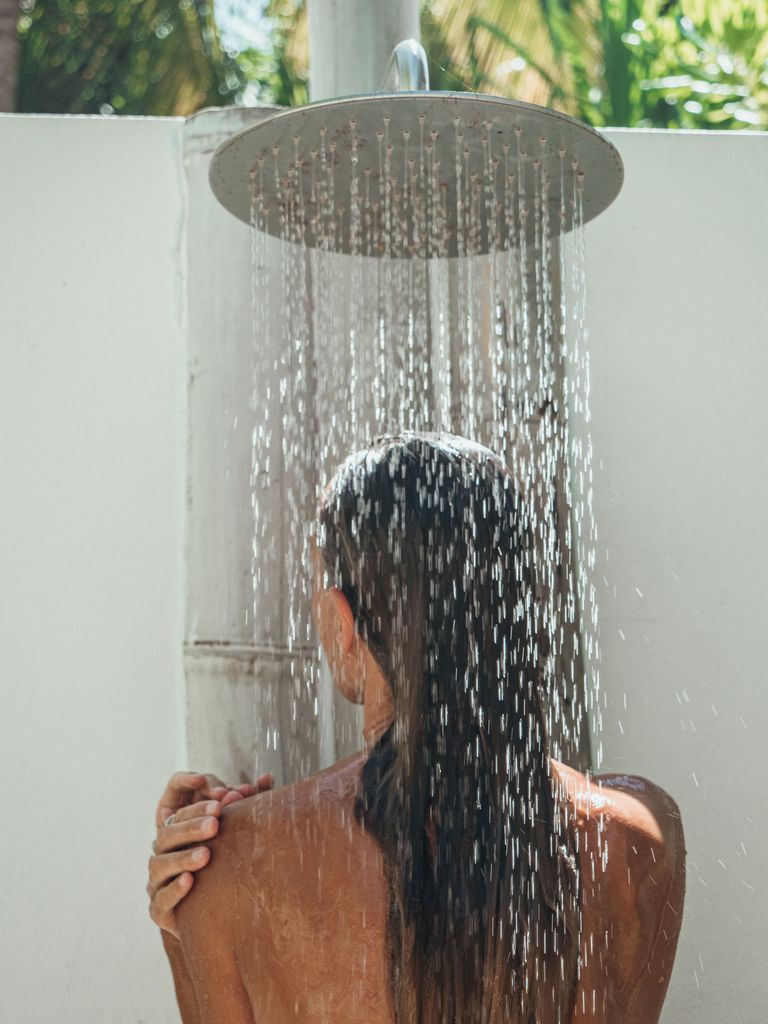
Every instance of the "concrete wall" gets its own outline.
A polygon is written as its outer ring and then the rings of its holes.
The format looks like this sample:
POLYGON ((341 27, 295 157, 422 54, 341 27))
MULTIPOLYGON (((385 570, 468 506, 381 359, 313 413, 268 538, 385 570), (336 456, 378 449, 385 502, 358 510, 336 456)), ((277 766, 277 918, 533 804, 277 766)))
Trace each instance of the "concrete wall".
MULTIPOLYGON (((267 400, 268 387, 278 394, 285 315, 282 282, 288 257, 278 239, 267 239, 257 278, 262 299, 252 312, 252 234, 248 225, 231 216, 214 196, 207 179, 212 152, 231 135, 274 113, 274 108, 204 109, 184 124, 184 164, 187 194, 188 292, 187 368, 188 372, 187 563, 185 666, 189 757, 226 780, 244 781, 269 770, 279 785, 318 771, 321 748, 317 717, 312 710, 313 693, 294 687, 290 665, 296 653, 287 650, 289 609, 286 567, 290 541, 298 535, 285 515, 286 494, 295 481, 310 478, 306 465, 287 470, 275 459, 270 484, 258 487, 260 525, 270 542, 254 544, 255 518, 252 493, 253 431, 268 409, 273 451, 282 450, 284 430, 279 404, 267 400), (261 581, 256 591, 264 600, 254 601, 254 573, 261 581)), ((329 764, 336 760, 332 720, 329 729, 329 764)), ((302 424, 295 424, 300 437, 307 436, 302 424)))
POLYGON ((681 805, 688 849, 688 895, 681 943, 663 1020, 668 1024, 764 1021, 768 996, 763 935, 768 906, 765 878, 768 825, 763 809, 768 778, 761 734, 768 716, 764 639, 765 581, 768 575, 766 443, 768 428, 765 282, 768 278, 768 211, 764 199, 768 170, 768 137, 758 134, 608 131, 626 161, 626 185, 615 205, 586 229, 588 272, 596 515, 600 537, 598 574, 603 646, 602 680, 608 698, 603 734, 604 768, 644 774, 666 788, 681 805))
POLYGON ((182 557, 184 476, 182 303, 183 195, 178 142, 183 121, 166 120, 0 116, 0 272, 2 351, 0 378, 0 544, 2 687, 0 742, 3 784, 0 889, 0 986, 3 1020, 26 1024, 164 1024, 178 1019, 159 937, 146 912, 146 863, 153 831, 153 806, 166 775, 184 763, 182 696, 182 557))
MULTIPOLYGON (((3 188, 0 270, 4 361, 0 381, 2 648, 4 658, 0 750, 5 787, 2 839, 0 977, 5 1016, 17 1022, 168 1022, 178 1019, 158 938, 145 913, 145 866, 158 787, 171 770, 184 765, 182 683, 185 444, 185 219, 181 121, 0 117, 0 182, 3 188)), ((671 791, 683 809, 691 866, 685 927, 664 1019, 667 1024, 761 1022, 767 993, 760 946, 767 901, 761 871, 768 830, 755 799, 767 780, 758 752, 766 704, 761 643, 761 585, 768 568, 763 528, 767 489, 762 446, 768 424, 762 390, 768 367, 764 322, 767 142, 763 135, 609 132, 626 160, 627 186, 615 206, 587 229, 596 513, 599 529, 605 718, 603 767, 644 773, 671 791)))

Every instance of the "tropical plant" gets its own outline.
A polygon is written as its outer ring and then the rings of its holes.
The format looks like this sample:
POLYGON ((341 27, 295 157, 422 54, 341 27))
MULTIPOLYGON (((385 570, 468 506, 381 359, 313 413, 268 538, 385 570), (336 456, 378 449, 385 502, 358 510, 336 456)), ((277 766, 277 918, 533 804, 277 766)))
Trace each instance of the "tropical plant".
MULTIPOLYGON (((422 0, 421 31, 428 57, 432 88, 496 93, 560 109, 597 126, 749 128, 768 128, 768 0, 525 0, 422 0)), ((19 30, 21 44, 17 109, 26 111, 188 114, 202 106, 259 102, 293 106, 308 100, 308 33, 306 0, 267 0, 259 7, 269 26, 263 47, 225 48, 221 45, 210 0, 22 0, 19 30)), ((257 0, 246 5, 252 19, 257 0)))
MULTIPOLYGON (((445 44, 443 65, 448 73, 446 85, 434 86, 455 89, 460 81, 466 89, 522 99, 528 102, 546 104, 550 96, 549 78, 558 72, 539 0, 528 0, 522 3, 511 3, 506 0, 427 0, 422 5, 422 25, 431 21, 437 24, 445 44)), ((430 73, 434 78, 435 62, 425 40, 430 66, 430 73)))
POLYGON ((235 59, 220 46, 211 4, 203 0, 95 0, 22 0, 18 29, 21 43, 17 84, 16 110, 34 112, 187 115, 204 106, 232 103, 245 86, 245 78, 235 59))
MULTIPOLYGON (((466 18, 467 58, 478 91, 495 91, 497 70, 477 60, 478 40, 487 37, 518 59, 518 71, 532 70, 546 94, 543 102, 598 126, 717 128, 768 127, 768 8, 764 0, 755 4, 744 0, 667 0, 658 6, 660 0, 538 0, 537 5, 546 34, 546 46, 538 36, 536 45, 485 14, 488 3, 466 18)), ((504 84, 517 98, 532 99, 513 80, 504 84)))
MULTIPOLYGON (((596 126, 758 128, 768 126, 768 0, 535 0, 513 4, 506 0, 433 0, 422 3, 421 28, 433 89, 466 90, 509 96, 563 110, 596 126)), ((306 5, 302 0, 270 0, 265 10, 273 23, 271 54, 243 53, 239 59, 248 79, 259 81, 259 99, 289 105, 306 101, 308 67, 306 5)))
POLYGON ((18 63, 19 39, 17 29, 19 10, 18 0, 0 0, 0 111, 13 111, 15 104, 16 82, 18 63))
POLYGON ((708 0, 686 0, 683 13, 678 11, 674 18, 658 19, 655 23, 637 22, 634 31, 624 37, 625 44, 632 52, 643 51, 653 56, 647 76, 640 84, 650 106, 655 105, 659 115, 653 123, 666 127, 735 129, 744 128, 768 128, 768 3, 750 4, 728 0, 713 3, 708 0), (671 68, 666 47, 673 47, 677 60, 671 68))
POLYGON ((299 105, 308 102, 308 66, 309 62, 307 10, 305 0, 267 0, 262 13, 270 24, 269 45, 266 49, 247 48, 238 53, 236 58, 241 72, 248 83, 248 97, 260 102, 289 106, 299 105))

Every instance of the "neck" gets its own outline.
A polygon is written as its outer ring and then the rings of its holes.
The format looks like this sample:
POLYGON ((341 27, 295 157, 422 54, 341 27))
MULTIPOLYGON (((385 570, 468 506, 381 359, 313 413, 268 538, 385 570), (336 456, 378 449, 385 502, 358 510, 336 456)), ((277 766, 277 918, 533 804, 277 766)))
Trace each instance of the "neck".
POLYGON ((394 711, 391 690, 381 675, 366 679, 364 694, 364 716, 363 735, 367 752, 371 749, 392 723, 394 719, 394 711))
POLYGON ((367 752, 371 750, 393 722, 392 717, 380 720, 371 724, 365 723, 363 730, 363 735, 367 752))

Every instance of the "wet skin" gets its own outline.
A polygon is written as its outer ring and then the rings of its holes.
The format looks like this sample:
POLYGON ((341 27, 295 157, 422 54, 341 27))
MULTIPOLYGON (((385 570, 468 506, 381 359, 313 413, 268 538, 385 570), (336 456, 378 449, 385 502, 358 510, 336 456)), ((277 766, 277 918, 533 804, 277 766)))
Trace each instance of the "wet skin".
MULTIPOLYGON (((385 967, 387 896, 380 846, 354 821, 353 808, 367 751, 394 718, 392 691, 356 629, 350 607, 339 589, 323 589, 322 564, 313 546, 313 617, 337 687, 350 700, 363 704, 366 749, 297 784, 248 798, 223 809, 209 864, 197 874, 193 891, 179 903, 176 917, 179 939, 163 931, 184 1024, 283 1024, 294 1020, 309 1024, 392 1024, 385 967)), ((639 776, 603 775, 592 780, 553 759, 552 775, 567 803, 569 824, 578 845, 581 891, 583 964, 573 1021, 600 1024, 656 1024, 669 981, 681 923, 685 883, 685 850, 678 806, 663 790, 639 776)))
MULTIPOLYGON (((180 904, 177 916, 180 939, 162 933, 173 971, 184 1024, 280 1024, 293 1020, 310 1024, 392 1024, 385 971, 386 891, 380 847, 354 821, 352 809, 366 752, 361 752, 304 781, 225 807, 211 862, 199 875, 193 892, 180 904)), ((636 776, 606 775, 591 779, 553 760, 553 775, 563 786, 578 843, 582 910, 582 970, 574 1020, 611 1024, 656 1024, 671 973, 682 917, 685 882, 685 853, 679 809, 662 789, 636 776)))

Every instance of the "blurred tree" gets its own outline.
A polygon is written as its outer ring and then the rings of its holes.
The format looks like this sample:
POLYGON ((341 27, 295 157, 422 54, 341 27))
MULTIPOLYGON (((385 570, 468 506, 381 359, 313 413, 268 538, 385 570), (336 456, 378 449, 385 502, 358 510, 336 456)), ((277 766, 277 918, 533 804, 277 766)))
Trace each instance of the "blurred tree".
POLYGON ((17 29, 17 24, 19 16, 19 0, 0 0, 0 111, 8 112, 15 110, 16 83, 18 60, 19 41, 17 29))
MULTIPOLYGON (((519 0, 422 0, 422 39, 428 56, 432 88, 493 93, 559 109, 597 126, 768 128, 768 0, 519 0)), ((17 107, 25 111, 189 114, 201 106, 261 102, 290 106, 308 102, 308 37, 306 0, 249 0, 249 17, 262 12, 269 27, 263 47, 222 48, 210 1, 189 0, 22 0, 19 33, 21 43, 17 107)), ((0 0, 0 46, 13 44, 12 33, 3 34, 3 13, 14 7, 13 0, 0 0)))
POLYGON ((232 55, 221 49, 211 4, 202 0, 65 0, 22 0, 18 28, 21 46, 17 82, 17 110, 30 112, 143 114, 148 115, 187 115, 204 106, 232 103, 245 84, 243 73, 232 55))
POLYGON ((307 9, 305 0, 267 0, 263 8, 264 14, 270 25, 270 40, 267 50, 248 48, 241 51, 236 58, 241 72, 249 83, 249 91, 252 98, 260 102, 289 106, 299 105, 308 102, 309 51, 307 9))
POLYGON ((469 75, 473 90, 507 95, 557 108, 597 126, 688 128, 768 128, 768 2, 764 0, 536 0, 526 5, 510 5, 501 0, 480 0, 469 13, 460 0, 445 0, 432 6, 440 14, 459 74, 469 75))
POLYGON ((556 61, 551 47, 540 0, 512 4, 507 0, 429 0, 422 5, 422 24, 431 21, 438 25, 444 42, 442 61, 428 50, 431 75, 441 74, 446 82, 443 88, 458 89, 460 81, 466 89, 517 98, 529 102, 550 105, 551 91, 548 80, 557 72, 556 61), (519 45, 511 45, 511 39, 519 41, 519 45), (480 21, 489 28, 482 31, 480 21))
MULTIPOLYGON (((715 128, 719 129, 768 128, 768 4, 763 0, 747 3, 742 0, 687 0, 679 4, 667 3, 668 16, 649 21, 641 19, 634 23, 634 31, 623 35, 623 41, 632 54, 646 54, 648 74, 638 83, 648 108, 657 112, 652 124, 672 128, 715 128), (669 60, 670 48, 675 52, 675 62, 669 60)), ((651 123, 642 115, 635 124, 651 123)))
MULTIPOLYGON (((499 0, 427 0, 422 3, 422 41, 428 54, 431 88, 492 93, 557 108, 596 126, 768 128, 768 0, 532 0, 516 3, 499 0)), ((271 52, 267 55, 248 51, 238 58, 246 77, 258 83, 258 99, 285 105, 307 102, 308 40, 305 0, 269 0, 265 11, 273 26, 271 52)))

